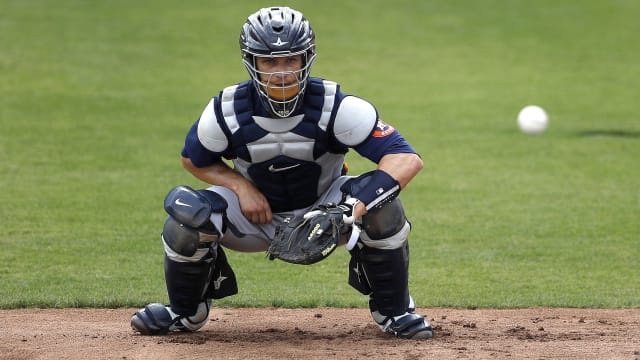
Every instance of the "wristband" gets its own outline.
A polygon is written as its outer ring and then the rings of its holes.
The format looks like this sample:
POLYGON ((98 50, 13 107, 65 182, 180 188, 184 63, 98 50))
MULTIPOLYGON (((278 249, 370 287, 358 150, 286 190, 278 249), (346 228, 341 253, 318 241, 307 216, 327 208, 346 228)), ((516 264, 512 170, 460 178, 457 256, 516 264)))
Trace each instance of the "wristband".
POLYGON ((375 170, 361 175, 345 183, 341 188, 341 190, 364 203, 367 211, 380 207, 392 200, 399 195, 401 188, 399 182, 384 171, 380 170, 375 170))

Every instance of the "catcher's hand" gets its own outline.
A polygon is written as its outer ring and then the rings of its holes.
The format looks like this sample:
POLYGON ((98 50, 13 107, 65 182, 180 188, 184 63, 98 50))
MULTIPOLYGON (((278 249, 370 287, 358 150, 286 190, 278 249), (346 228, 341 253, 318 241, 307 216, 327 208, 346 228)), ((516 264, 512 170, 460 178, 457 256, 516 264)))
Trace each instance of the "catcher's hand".
POLYGON ((301 217, 288 218, 283 225, 277 227, 275 236, 268 250, 269 260, 279 259, 290 263, 307 265, 315 263, 329 256, 337 248, 341 235, 341 230, 344 224, 342 209, 333 204, 319 206, 301 217))

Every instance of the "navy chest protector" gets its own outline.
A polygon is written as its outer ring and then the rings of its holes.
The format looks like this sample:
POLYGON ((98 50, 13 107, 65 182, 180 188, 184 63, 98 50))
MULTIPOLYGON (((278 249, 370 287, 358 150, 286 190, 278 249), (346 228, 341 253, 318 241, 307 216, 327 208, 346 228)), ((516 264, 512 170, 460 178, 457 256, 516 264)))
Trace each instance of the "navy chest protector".
MULTIPOLYGON (((252 85, 249 81, 241 84, 235 89, 233 99, 235 130, 230 130, 229 119, 225 118, 224 125, 228 132, 230 143, 228 152, 232 157, 237 170, 250 179, 265 196, 274 212, 280 212, 307 207, 313 204, 324 190, 327 184, 340 175, 347 147, 339 143, 330 131, 336 108, 338 102, 334 94, 328 101, 324 83, 319 79, 310 79, 303 106, 300 120, 285 131, 271 131, 264 125, 256 122, 254 108, 261 106, 254 98, 252 85)), ((285 121, 278 118, 269 121, 285 121)))

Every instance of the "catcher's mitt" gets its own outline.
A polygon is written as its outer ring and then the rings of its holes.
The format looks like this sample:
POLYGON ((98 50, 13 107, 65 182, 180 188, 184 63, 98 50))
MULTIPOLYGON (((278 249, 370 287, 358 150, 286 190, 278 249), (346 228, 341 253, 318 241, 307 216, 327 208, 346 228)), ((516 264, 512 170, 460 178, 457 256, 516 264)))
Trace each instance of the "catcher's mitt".
POLYGON ((279 259, 286 262, 306 265, 315 263, 329 256, 336 248, 339 242, 343 225, 343 210, 332 204, 318 206, 301 217, 288 218, 283 225, 277 227, 275 236, 268 250, 268 256, 270 260, 279 259))

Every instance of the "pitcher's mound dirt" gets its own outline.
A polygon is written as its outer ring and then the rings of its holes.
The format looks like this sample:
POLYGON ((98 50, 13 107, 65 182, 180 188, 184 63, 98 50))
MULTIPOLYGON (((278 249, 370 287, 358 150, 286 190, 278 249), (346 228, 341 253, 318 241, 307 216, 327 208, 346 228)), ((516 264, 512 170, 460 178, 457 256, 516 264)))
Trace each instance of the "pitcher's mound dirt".
POLYGON ((36 309, 0 310, 0 359, 270 359, 443 359, 458 358, 481 359, 625 359, 640 360, 640 309, 605 310, 540 308, 516 310, 465 310, 442 308, 418 309, 428 316, 436 330, 434 339, 417 341, 396 339, 384 335, 374 326, 367 309, 349 309, 213 308, 210 321, 200 332, 148 337, 135 334, 129 326, 129 319, 136 309, 36 309))

